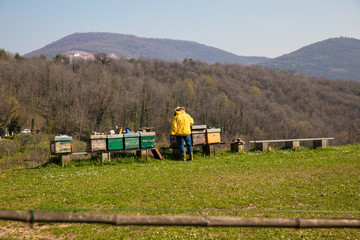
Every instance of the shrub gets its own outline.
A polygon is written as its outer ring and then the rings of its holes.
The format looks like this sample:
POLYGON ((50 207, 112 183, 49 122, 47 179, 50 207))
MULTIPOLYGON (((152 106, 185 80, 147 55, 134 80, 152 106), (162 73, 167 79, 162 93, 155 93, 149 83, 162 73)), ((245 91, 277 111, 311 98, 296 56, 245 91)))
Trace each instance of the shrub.
POLYGON ((18 143, 15 141, 13 141, 5 139, 1 141, 0 142, 0 156, 7 154, 9 156, 13 154, 18 151, 19 147, 18 143))

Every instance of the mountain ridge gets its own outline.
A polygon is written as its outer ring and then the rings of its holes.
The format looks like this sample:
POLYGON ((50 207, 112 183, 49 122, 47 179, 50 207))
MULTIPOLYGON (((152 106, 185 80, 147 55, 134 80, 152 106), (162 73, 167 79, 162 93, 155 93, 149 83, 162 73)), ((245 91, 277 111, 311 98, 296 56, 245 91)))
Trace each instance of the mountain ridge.
POLYGON ((301 48, 288 54, 285 54, 279 57, 267 61, 259 64, 262 66, 290 70, 295 70, 298 72, 308 76, 323 77, 335 80, 347 80, 360 81, 360 70, 359 66, 360 60, 360 40, 353 38, 341 37, 339 38, 332 38, 314 43, 301 48))
POLYGON ((64 37, 39 49, 33 51, 24 55, 26 57, 30 57, 38 55, 44 55, 48 58, 52 58, 59 53, 63 54, 68 51, 76 50, 93 53, 102 52, 110 54, 114 54, 118 57, 138 58, 140 56, 152 58, 157 58, 168 61, 181 61, 186 58, 190 59, 203 61, 212 64, 217 62, 224 63, 237 63, 247 65, 260 63, 269 59, 265 57, 248 56, 250 57, 239 56, 229 52, 192 41, 152 38, 148 38, 138 37, 134 35, 100 32, 89 32, 87 33, 75 33, 64 37))
POLYGON ((347 80, 360 81, 360 70, 359 66, 360 58, 360 40, 346 37, 332 38, 310 44, 292 52, 275 58, 271 58, 251 56, 239 56, 229 52, 213 47, 198 43, 194 41, 176 40, 161 38, 150 38, 138 37, 134 35, 102 32, 87 32, 83 33, 75 33, 64 37, 41 48, 24 55, 26 57, 32 57, 38 55, 43 55, 48 58, 52 58, 59 54, 66 54, 70 52, 84 52, 85 54, 106 53, 110 56, 133 58, 143 57, 153 59, 159 59, 167 61, 182 61, 185 59, 199 60, 210 64, 219 63, 236 63, 244 65, 258 65, 264 67, 276 68, 286 70, 296 71, 307 76, 322 77, 334 80, 347 80))

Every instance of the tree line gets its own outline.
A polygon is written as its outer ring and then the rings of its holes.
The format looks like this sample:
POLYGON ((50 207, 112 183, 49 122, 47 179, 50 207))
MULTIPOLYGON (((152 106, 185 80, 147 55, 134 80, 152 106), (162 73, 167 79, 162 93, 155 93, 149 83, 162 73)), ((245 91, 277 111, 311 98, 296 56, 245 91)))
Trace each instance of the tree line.
POLYGON ((23 128, 30 128, 52 134, 67 134, 77 138, 89 134, 93 131, 106 132, 116 126, 130 128, 135 131, 142 127, 152 127, 157 134, 157 141, 167 141, 173 115, 173 109, 177 106, 184 106, 186 110, 194 119, 196 124, 205 124, 209 127, 221 128, 223 139, 229 141, 237 136, 248 140, 255 139, 304 138, 309 137, 335 137, 335 144, 360 142, 360 83, 351 81, 335 81, 322 78, 308 77, 299 73, 257 66, 245 66, 237 64, 209 64, 191 59, 181 62, 171 62, 148 58, 130 59, 123 58, 117 59, 110 58, 105 54, 96 54, 95 60, 75 60, 59 54, 54 59, 47 59, 43 56, 27 59, 18 55, 14 57, 1 50, 0 58, 0 131, 8 128, 17 133, 23 128))

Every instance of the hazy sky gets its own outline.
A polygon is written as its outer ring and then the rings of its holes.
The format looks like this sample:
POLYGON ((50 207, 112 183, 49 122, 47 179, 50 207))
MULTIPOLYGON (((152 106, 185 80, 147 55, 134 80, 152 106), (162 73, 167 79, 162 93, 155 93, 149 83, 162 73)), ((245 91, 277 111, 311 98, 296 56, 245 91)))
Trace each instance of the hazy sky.
POLYGON ((344 36, 360 39, 360 0, 101 0, 0 0, 0 47, 14 53, 18 52, 22 55, 42 47, 61 38, 76 32, 109 32, 135 35, 139 37, 160 38, 195 41, 199 43, 214 47, 242 56, 257 56, 276 57, 296 50, 307 45, 330 38, 344 36))

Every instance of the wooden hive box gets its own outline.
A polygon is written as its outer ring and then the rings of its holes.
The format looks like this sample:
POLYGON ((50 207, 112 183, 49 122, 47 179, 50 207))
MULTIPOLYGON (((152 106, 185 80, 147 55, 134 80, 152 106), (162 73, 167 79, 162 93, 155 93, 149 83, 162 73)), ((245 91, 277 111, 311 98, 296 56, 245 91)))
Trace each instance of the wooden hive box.
POLYGON ((139 133, 132 133, 128 134, 123 134, 124 136, 124 148, 127 149, 134 149, 139 148, 139 133))
POLYGON ((193 125, 191 128, 192 145, 201 145, 206 144, 206 125, 193 125))
POLYGON ((124 138, 123 134, 114 134, 112 135, 108 135, 107 138, 107 146, 108 150, 120 150, 124 149, 124 138))
POLYGON ((73 152, 72 137, 68 136, 56 136, 52 142, 51 140, 50 146, 50 150, 51 154, 55 155, 56 154, 66 154, 71 153, 73 152))
POLYGON ((234 152, 242 152, 243 150, 243 146, 244 146, 243 144, 238 142, 233 142, 235 143, 231 143, 231 151, 234 152))
POLYGON ((106 151, 107 149, 107 136, 105 135, 90 135, 88 140, 87 141, 87 150, 88 152, 101 151, 106 151))
POLYGON ((143 148, 151 148, 155 147, 155 132, 141 132, 140 135, 140 147, 143 148))
POLYGON ((216 128, 212 129, 207 129, 206 134, 206 143, 209 144, 216 143, 220 143, 221 141, 220 132, 221 134, 221 129, 219 128, 216 128))

